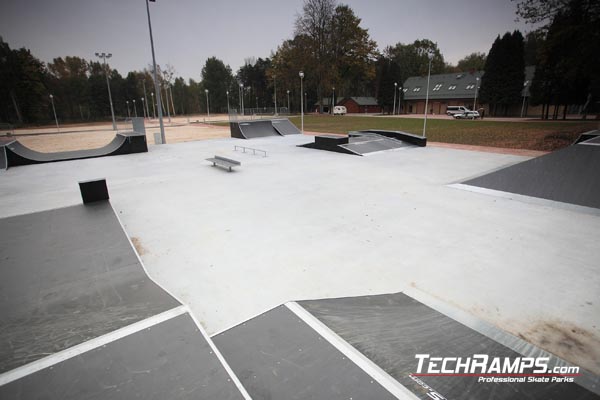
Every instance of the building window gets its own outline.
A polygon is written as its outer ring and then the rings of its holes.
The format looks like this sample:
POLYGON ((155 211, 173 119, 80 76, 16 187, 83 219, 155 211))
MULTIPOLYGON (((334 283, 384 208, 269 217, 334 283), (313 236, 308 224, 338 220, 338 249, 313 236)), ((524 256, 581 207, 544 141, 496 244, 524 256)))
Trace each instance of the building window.
POLYGON ((419 92, 421 88, 422 87, 415 87, 413 90, 413 92, 419 92))
POLYGON ((403 91, 405 94, 408 90, 408 88, 404 88, 403 91))
POLYGON ((468 90, 471 90, 475 88, 475 85, 474 84, 470 84, 466 86, 467 91, 468 90))
POLYGON ((436 84, 434 88, 433 87, 433 91, 439 91, 441 89, 442 85, 443 84, 436 84))
POLYGON ((454 90, 456 89, 456 85, 450 85, 448 88, 448 90, 454 90))

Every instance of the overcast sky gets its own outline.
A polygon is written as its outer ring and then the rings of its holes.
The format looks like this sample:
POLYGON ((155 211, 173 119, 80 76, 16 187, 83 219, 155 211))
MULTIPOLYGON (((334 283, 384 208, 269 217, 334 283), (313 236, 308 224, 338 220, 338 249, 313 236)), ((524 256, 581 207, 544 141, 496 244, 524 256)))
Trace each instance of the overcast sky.
MULTIPOLYGON (((282 41, 292 37, 294 21, 302 6, 303 0, 254 0, 248 1, 158 0, 150 3, 157 63, 174 65, 178 75, 199 80, 202 66, 208 57, 215 56, 231 66, 234 72, 250 57, 268 57, 282 41)), ((0 0, 0 36, 13 47, 27 47, 42 61, 51 61, 54 57, 71 55, 92 59, 95 52, 110 52, 114 55, 109 64, 124 75, 129 71, 142 69, 151 63, 151 58, 145 0, 0 0)), ((367 29, 380 48, 400 42, 409 43, 417 39, 426 38, 436 41, 447 62, 455 63, 466 55, 476 51, 487 52, 496 36, 515 29, 527 32, 532 27, 515 21, 515 4, 509 0, 455 0, 451 1, 417 0, 345 0, 362 20, 362 27, 367 29)))

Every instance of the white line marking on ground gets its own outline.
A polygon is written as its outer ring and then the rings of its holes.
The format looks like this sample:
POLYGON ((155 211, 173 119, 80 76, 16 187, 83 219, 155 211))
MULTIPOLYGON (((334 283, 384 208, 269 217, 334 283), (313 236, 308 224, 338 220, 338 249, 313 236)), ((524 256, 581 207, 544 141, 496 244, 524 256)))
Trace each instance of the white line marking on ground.
POLYGON ((366 373, 398 399, 419 399, 415 395, 386 372, 357 350, 296 302, 289 302, 284 305, 314 330, 366 373))
POLYGON ((4 385, 16 380, 77 356, 125 337, 156 325, 183 314, 188 311, 185 306, 179 306, 172 309, 145 319, 98 337, 92 339, 56 353, 33 362, 11 370, 0 375, 0 386, 4 385))

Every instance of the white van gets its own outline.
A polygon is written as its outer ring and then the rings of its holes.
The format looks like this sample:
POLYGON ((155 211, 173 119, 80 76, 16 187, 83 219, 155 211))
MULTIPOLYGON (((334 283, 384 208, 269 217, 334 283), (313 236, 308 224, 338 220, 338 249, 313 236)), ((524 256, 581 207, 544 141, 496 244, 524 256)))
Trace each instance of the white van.
POLYGON ((455 114, 463 114, 470 110, 463 106, 448 106, 446 112, 446 113, 448 116, 452 116, 455 114))
POLYGON ((333 111, 333 115, 345 115, 347 112, 347 110, 345 106, 334 106, 333 111))

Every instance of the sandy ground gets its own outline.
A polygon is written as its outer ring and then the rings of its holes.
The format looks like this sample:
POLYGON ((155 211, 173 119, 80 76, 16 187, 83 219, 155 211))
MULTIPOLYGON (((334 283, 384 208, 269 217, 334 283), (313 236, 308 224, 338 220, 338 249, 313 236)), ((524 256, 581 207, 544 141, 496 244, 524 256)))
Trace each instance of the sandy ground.
MULTIPOLYGON (((106 145, 114 138, 115 134, 110 123, 99 123, 97 124, 69 126, 64 128, 60 133, 56 133, 56 127, 52 128, 47 127, 15 131, 15 135, 21 143, 34 150, 42 152, 54 152, 97 148, 106 145)), ((165 133, 167 143, 176 143, 199 140, 230 137, 229 127, 212 125, 199 118, 190 119, 190 123, 187 122, 187 118, 172 118, 170 125, 165 119, 165 133)), ((158 121, 152 120, 146 127, 147 140, 149 144, 154 144, 154 133, 160 131, 158 121)), ((131 131, 131 124, 119 124, 117 131, 131 131)), ((213 121, 223 121, 224 116, 215 116, 213 121)))

